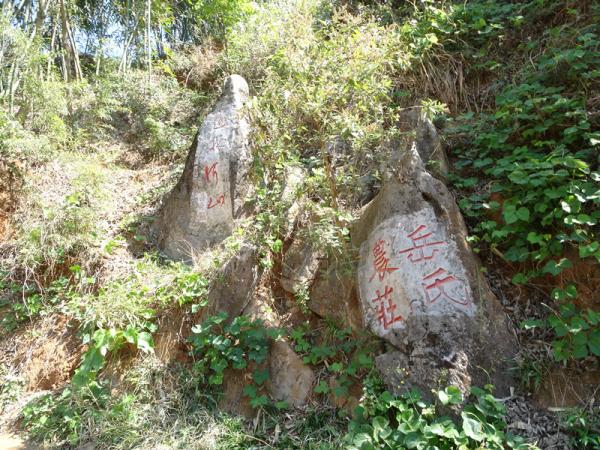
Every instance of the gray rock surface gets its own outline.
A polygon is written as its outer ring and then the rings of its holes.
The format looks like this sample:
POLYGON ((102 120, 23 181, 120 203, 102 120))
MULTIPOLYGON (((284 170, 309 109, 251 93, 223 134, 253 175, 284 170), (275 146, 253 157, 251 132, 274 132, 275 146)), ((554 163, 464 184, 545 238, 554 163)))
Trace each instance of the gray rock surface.
POLYGON ((357 273, 357 281, 365 326, 394 347, 390 353, 379 357, 377 363, 389 387, 395 391, 419 387, 426 395, 434 388, 454 383, 466 394, 471 385, 495 384, 501 394, 507 392, 511 381, 505 371, 516 348, 515 336, 498 301, 491 291, 478 261, 466 242, 467 232, 459 210, 447 187, 425 170, 415 143, 400 158, 399 169, 393 174, 373 201, 364 208, 359 221, 352 231, 353 244, 361 249, 357 273))
POLYGON ((352 267, 347 267, 341 262, 332 257, 322 261, 317 271, 315 279, 310 289, 310 300, 308 306, 313 312, 323 318, 332 320, 341 327, 351 327, 355 329, 363 329, 362 310, 357 292, 356 282, 352 267))
POLYGON ((414 107, 406 110, 401 114, 399 121, 399 127, 401 131, 414 133, 413 137, 418 154, 427 167, 434 175, 445 178, 449 170, 449 162, 440 140, 438 133, 435 126, 420 107, 414 107))
POLYGON ((248 143, 249 125, 243 114, 243 108, 248 98, 248 86, 245 80, 238 75, 231 75, 226 81, 219 101, 205 119, 199 131, 188 155, 183 173, 178 183, 165 202, 155 226, 159 245, 170 258, 190 260, 193 255, 221 241, 230 235, 234 226, 234 220, 242 214, 243 200, 247 187, 244 181, 250 162, 250 156, 248 143))
POLYGON ((302 359, 291 347, 286 341, 277 340, 271 344, 269 359, 270 371, 271 376, 267 383, 267 387, 270 393, 273 398, 287 402, 289 406, 296 407, 304 405, 311 394, 315 378, 314 373, 312 369, 303 363, 302 359))
POLYGON ((308 242, 296 238, 283 256, 281 284, 284 290, 292 294, 296 293, 312 284, 320 261, 323 255, 308 242))
POLYGON ((259 282, 261 273, 258 262, 258 251, 253 245, 247 244, 243 244, 239 251, 224 264, 220 269, 209 289, 208 298, 208 305, 206 311, 206 315, 211 315, 221 312, 226 312, 229 318, 233 318, 242 314, 246 308, 254 298, 256 289, 259 282))

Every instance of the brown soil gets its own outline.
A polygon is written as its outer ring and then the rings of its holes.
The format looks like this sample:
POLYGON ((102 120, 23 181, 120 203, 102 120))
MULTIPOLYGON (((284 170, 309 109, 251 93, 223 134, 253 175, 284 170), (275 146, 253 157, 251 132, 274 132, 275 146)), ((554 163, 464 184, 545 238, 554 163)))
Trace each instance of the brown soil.
POLYGON ((0 450, 41 450, 41 447, 30 443, 25 440, 21 437, 12 434, 0 433, 0 450))
POLYGON ((17 200, 15 192, 11 187, 11 180, 10 175, 7 171, 3 170, 2 164, 0 162, 0 239, 0 243, 6 240, 9 235, 10 235, 9 220, 12 213, 15 209, 17 204, 17 200), (4 181, 8 179, 8 182, 4 181))
POLYGON ((559 276, 553 279, 549 277, 549 282, 553 286, 563 288, 570 283, 576 283, 578 295, 576 301, 580 308, 591 308, 596 310, 600 309, 600 264, 593 258, 580 259, 576 251, 572 250, 565 255, 572 263, 574 267, 563 270, 559 276))
POLYGON ((590 371, 580 373, 572 369, 556 368, 546 376, 540 388, 535 397, 536 403, 544 408, 560 408, 580 406, 586 405, 596 397, 600 391, 600 370, 590 371))
POLYGON ((81 359, 82 349, 81 339, 76 336, 76 326, 64 316, 58 315, 51 315, 20 329, 12 336, 5 339, 0 345, 0 361, 24 377, 27 391, 47 390, 56 389, 68 383, 81 359))
POLYGON ((154 336, 155 348, 155 352, 158 357, 163 363, 168 364, 174 362, 185 362, 189 360, 188 349, 186 343, 189 336, 192 325, 189 315, 186 315, 186 311, 180 307, 164 314, 159 320, 158 329, 158 333, 154 336))

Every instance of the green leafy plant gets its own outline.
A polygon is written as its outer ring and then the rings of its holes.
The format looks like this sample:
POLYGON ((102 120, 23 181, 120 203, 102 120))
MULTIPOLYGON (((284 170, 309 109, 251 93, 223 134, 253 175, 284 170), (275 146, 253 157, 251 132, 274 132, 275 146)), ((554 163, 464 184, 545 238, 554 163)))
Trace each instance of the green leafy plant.
POLYGON ((144 353, 149 353, 153 352, 154 344, 151 333, 151 331, 156 331, 156 327, 149 325, 149 330, 139 330, 130 325, 124 330, 112 329, 98 329, 92 334, 85 334, 83 343, 88 345, 88 349, 85 353, 80 365, 76 370, 72 382, 74 386, 78 388, 89 387, 95 383, 98 373, 103 368, 108 353, 118 351, 121 347, 127 343, 131 344, 144 353))
POLYGON ((573 446, 582 449, 595 449, 600 448, 600 419, 596 411, 582 408, 575 408, 562 413, 562 422, 564 427, 573 435, 572 442, 573 446))
MULTIPOLYGON (((472 401, 465 404, 457 421, 438 413, 438 405, 424 402, 417 391, 412 391, 396 398, 386 391, 382 391, 380 381, 372 377, 364 382, 364 402, 356 409, 356 417, 350 424, 346 439, 349 449, 357 450, 406 448, 411 449, 424 449, 428 448, 453 449, 483 448, 494 449, 517 448, 522 449, 535 447, 524 444, 523 440, 505 432, 506 424, 503 418, 506 411, 502 403, 493 397, 489 386, 484 390, 472 387, 472 401)), ((436 393, 440 406, 460 406, 464 401, 460 391, 455 387, 451 386, 436 393)))
POLYGON ((580 359, 591 355, 600 356, 600 313, 589 309, 586 311, 579 310, 573 303, 561 304, 558 312, 552 314, 547 318, 543 320, 531 319, 523 322, 522 327, 527 328, 544 327, 552 329, 556 337, 553 341, 553 352, 554 356, 557 361, 566 361, 570 358, 580 359))
POLYGON ((42 437, 54 436, 64 438, 71 444, 76 444, 79 440, 79 434, 83 425, 81 411, 74 407, 72 401, 72 391, 66 388, 60 395, 56 397, 50 394, 45 395, 37 399, 25 406, 22 413, 23 419, 23 426, 30 431, 33 436, 42 437))
MULTIPOLYGON (((193 326, 190 341, 193 347, 192 355, 196 357, 194 365, 194 373, 200 377, 200 381, 211 386, 222 385, 226 369, 230 368, 234 370, 249 370, 252 374, 252 382, 245 386, 244 393, 250 400, 251 407, 257 408, 269 405, 269 398, 264 392, 264 383, 269 377, 269 371, 263 364, 267 357, 271 339, 276 339, 281 336, 282 330, 275 328, 266 328, 261 320, 252 320, 248 317, 243 315, 235 317, 230 323, 226 323, 227 313, 220 313, 207 319, 202 324, 193 326)), ((275 406, 282 409, 285 405, 279 401, 275 406)))
MULTIPOLYGON (((502 88, 496 96, 495 111, 462 117, 464 122, 449 131, 449 135, 461 135, 468 145, 459 147, 456 152, 460 174, 453 177, 454 183, 464 194, 459 204, 465 215, 472 219, 476 241, 485 243, 495 253, 511 263, 518 263, 520 270, 512 279, 516 285, 531 282, 542 277, 558 277, 580 259, 592 265, 600 263, 597 226, 600 215, 600 182, 598 151, 600 136, 593 126, 587 101, 589 83, 597 79, 600 74, 595 68, 600 61, 596 32, 575 32, 562 46, 550 47, 528 68, 522 71, 517 82, 502 88)), ((555 358, 560 361, 597 354, 600 328, 595 311, 578 311, 571 303, 577 299, 576 285, 570 285, 563 289, 554 289, 552 296, 559 304, 558 311, 542 322, 556 332, 553 346, 555 358)), ((534 320, 524 326, 542 325, 534 320)))
POLYGON ((340 329, 334 326, 330 326, 327 338, 322 340, 318 345, 315 341, 320 337, 315 333, 311 333, 304 327, 296 328, 289 334, 294 344, 294 350, 302 356, 305 364, 326 367, 328 373, 334 376, 335 382, 331 385, 322 379, 315 388, 315 392, 319 394, 326 394, 330 392, 337 397, 342 397, 348 395, 350 387, 363 377, 373 366, 373 360, 371 356, 372 344, 366 336, 353 337, 351 328, 340 329))

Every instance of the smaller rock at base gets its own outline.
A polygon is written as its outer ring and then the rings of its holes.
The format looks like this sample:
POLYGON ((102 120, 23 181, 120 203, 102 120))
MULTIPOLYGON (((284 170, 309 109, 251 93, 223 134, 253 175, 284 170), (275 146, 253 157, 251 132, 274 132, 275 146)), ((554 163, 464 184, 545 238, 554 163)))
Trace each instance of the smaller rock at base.
POLYGON ((291 348, 289 344, 283 341, 274 341, 271 347, 270 354, 270 373, 271 377, 267 386, 274 399, 287 402, 289 406, 296 407, 304 405, 311 394, 314 381, 314 373, 302 360, 296 352, 291 348))
POLYGON ((350 327, 354 329, 362 329, 362 321, 363 314, 359 298, 358 297, 355 281, 351 271, 345 269, 338 263, 334 261, 323 261, 317 271, 316 277, 310 289, 310 294, 309 309, 321 317, 332 320, 342 327, 350 327))
POLYGON ((416 388, 420 391, 424 399, 429 401, 433 400, 431 389, 436 386, 440 390, 451 385, 460 389, 463 394, 468 394, 471 383, 468 368, 468 358, 464 353, 459 352, 444 359, 436 360, 434 355, 423 355, 417 359, 414 355, 411 360, 403 353, 396 351, 391 351, 375 357, 375 364, 383 379, 387 389, 395 396, 399 396, 416 388))

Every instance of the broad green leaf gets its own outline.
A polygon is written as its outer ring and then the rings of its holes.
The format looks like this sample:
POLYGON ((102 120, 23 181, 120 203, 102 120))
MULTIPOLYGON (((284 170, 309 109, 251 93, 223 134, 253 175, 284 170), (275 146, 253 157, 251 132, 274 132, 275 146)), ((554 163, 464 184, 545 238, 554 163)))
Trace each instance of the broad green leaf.
POLYGON ((483 431, 482 424, 478 421, 469 416, 469 414, 465 412, 461 412, 462 422, 462 427, 464 432, 466 436, 476 441, 481 441, 485 438, 485 434, 483 431))
POLYGON ((516 216, 521 220, 526 222, 529 221, 530 213, 528 208, 524 207, 520 207, 516 212, 516 216))
POLYGON ((572 267, 572 263, 566 258, 561 258, 558 262, 553 260, 549 260, 545 265, 542 270, 545 273, 549 273, 555 276, 562 272, 563 269, 572 267))
POLYGON ((319 384, 315 387, 314 391, 319 394, 325 394, 329 392, 330 390, 329 386, 328 385, 325 381, 321 380, 319 384))
POLYGON ((137 334, 137 342, 136 344, 138 349, 145 353, 152 353, 154 350, 154 342, 152 336, 149 332, 143 331, 137 334))
POLYGON ((253 372, 253 379, 256 383, 256 384, 260 386, 261 385, 270 377, 269 370, 268 368, 263 370, 258 370, 258 369, 253 372))
POLYGON ((600 330, 596 330, 589 334, 588 342, 589 350, 595 355, 599 357, 600 357, 600 330))

